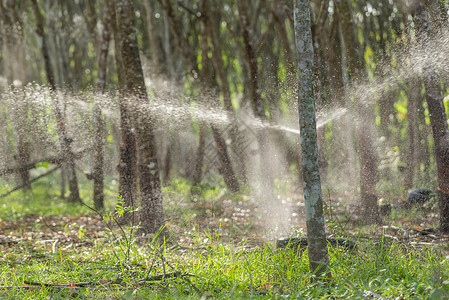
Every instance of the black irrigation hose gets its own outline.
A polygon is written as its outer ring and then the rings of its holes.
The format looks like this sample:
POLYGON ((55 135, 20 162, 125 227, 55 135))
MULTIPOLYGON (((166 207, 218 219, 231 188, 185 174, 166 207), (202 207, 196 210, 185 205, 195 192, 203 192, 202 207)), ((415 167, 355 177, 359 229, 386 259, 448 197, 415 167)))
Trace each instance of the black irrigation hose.
MULTIPOLYGON (((308 242, 307 238, 303 237, 304 238, 290 238, 279 240, 276 243, 276 248, 303 248, 307 247, 308 243, 308 242)), ((354 250, 357 248, 356 243, 356 242, 350 239, 344 238, 326 238, 327 242, 333 246, 340 246, 346 249, 350 250, 354 250)))

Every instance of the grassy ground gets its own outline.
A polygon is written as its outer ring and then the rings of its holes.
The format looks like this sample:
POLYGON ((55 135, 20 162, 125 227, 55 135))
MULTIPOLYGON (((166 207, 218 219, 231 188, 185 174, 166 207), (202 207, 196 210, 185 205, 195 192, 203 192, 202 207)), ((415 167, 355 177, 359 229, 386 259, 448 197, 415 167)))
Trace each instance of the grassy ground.
MULTIPOLYGON (((0 297, 15 299, 67 298, 122 299, 230 299, 325 299, 367 298, 371 299, 449 299, 449 256, 448 237, 422 230, 434 225, 434 207, 424 212, 421 207, 409 211, 395 210, 382 226, 359 227, 356 216, 347 213, 348 208, 339 201, 327 201, 328 233, 337 236, 349 236, 358 242, 356 251, 329 246, 331 279, 317 278, 309 272, 307 252, 302 249, 276 249, 267 233, 267 220, 261 217, 265 212, 248 193, 230 195, 221 187, 204 186, 201 196, 189 196, 190 187, 185 181, 177 180, 164 190, 167 224, 171 237, 164 243, 136 237, 130 228, 120 228, 103 219, 84 206, 70 205, 57 197, 57 190, 52 190, 51 179, 33 185, 33 192, 24 195, 19 191, 0 201, 0 297)), ((294 197, 285 197, 284 205, 298 208, 292 215, 292 223, 301 224, 301 212, 294 197)), ((112 190, 108 195, 108 211, 113 212, 116 198, 112 190)), ((83 197, 89 203, 89 195, 84 192, 83 197)), ((301 225, 296 228, 299 236, 301 225)))

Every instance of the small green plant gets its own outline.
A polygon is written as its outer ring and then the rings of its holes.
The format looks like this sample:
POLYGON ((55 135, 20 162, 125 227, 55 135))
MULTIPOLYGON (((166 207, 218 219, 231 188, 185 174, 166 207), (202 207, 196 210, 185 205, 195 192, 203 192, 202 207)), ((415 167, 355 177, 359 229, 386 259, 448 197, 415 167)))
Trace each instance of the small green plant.
POLYGON ((133 225, 132 222, 127 227, 121 224, 120 220, 124 218, 125 214, 132 215, 132 220, 136 219, 134 214, 139 210, 132 207, 125 206, 125 202, 122 196, 118 194, 116 201, 116 205, 114 211, 106 214, 104 214, 93 208, 89 206, 83 202, 83 204, 96 213, 100 216, 105 223, 114 243, 118 244, 118 245, 125 257, 125 264, 121 260, 118 255, 114 253, 121 267, 125 267, 130 261, 130 257, 131 249, 135 241, 135 237, 134 233, 140 228, 140 223, 136 225, 133 225), (120 237, 117 237, 112 227, 112 223, 116 224, 120 230, 121 234, 120 237))

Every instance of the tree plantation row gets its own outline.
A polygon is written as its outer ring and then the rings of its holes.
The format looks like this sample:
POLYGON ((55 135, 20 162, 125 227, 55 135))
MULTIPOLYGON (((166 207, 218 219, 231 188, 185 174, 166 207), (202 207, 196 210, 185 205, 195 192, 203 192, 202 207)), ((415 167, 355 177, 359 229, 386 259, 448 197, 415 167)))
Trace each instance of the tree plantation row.
POLYGON ((4 197, 17 190, 31 191, 33 182, 58 173, 61 197, 73 202, 93 203, 95 211, 104 211, 106 190, 112 190, 123 198, 124 206, 138 209, 124 212, 120 224, 140 224, 140 234, 152 234, 165 227, 162 186, 177 178, 186 178, 191 185, 192 198, 201 193, 203 186, 223 183, 232 193, 247 192, 275 211, 278 207, 276 190, 287 181, 305 193, 308 227, 318 226, 316 233, 321 239, 309 240, 309 245, 325 246, 320 183, 329 191, 358 206, 361 220, 368 224, 381 224, 379 199, 395 205, 405 200, 408 189, 424 189, 438 199, 440 232, 449 232, 449 135, 447 119, 448 41, 448 6, 445 1, 381 0, 294 1, 142 0, 55 1, 49 0, 1 0, 0 4, 1 42, 0 171, 4 197), (93 187, 88 197, 81 197, 79 183, 88 179, 93 187), (318 112, 315 126, 315 105, 318 112))

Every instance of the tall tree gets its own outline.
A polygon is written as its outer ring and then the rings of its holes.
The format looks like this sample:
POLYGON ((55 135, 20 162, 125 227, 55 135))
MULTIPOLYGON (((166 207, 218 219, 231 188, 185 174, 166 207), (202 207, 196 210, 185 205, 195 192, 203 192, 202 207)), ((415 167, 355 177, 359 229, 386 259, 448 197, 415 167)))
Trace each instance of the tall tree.
MULTIPOLYGON (((175 42, 180 51, 190 73, 200 74, 203 76, 204 72, 199 72, 196 61, 197 61, 197 57, 196 53, 192 51, 188 45, 188 40, 183 36, 183 32, 181 31, 182 25, 178 18, 175 15, 171 0, 158 0, 158 1, 166 13, 171 31, 175 38, 175 42)), ((225 141, 220 130, 211 124, 214 133, 213 137, 215 142, 218 159, 220 164, 223 177, 230 190, 235 192, 239 190, 239 184, 235 175, 229 156, 225 141)), ((200 5, 200 6, 203 11, 199 12, 203 26, 208 26, 205 24, 210 24, 208 20, 211 18, 210 7, 207 2, 200 5)), ((225 104, 229 113, 229 108, 232 108, 232 103, 225 104)), ((202 36, 203 39, 208 37, 202 36)), ((218 72, 215 68, 216 74, 218 72)), ((231 118, 233 121, 235 118, 231 118)))
MULTIPOLYGON (((28 140, 28 128, 29 124, 28 111, 28 105, 23 91, 23 87, 26 82, 26 72, 24 44, 23 21, 20 15, 20 6, 24 3, 10 0, 0 2, 0 21, 2 22, 6 43, 4 43, 4 52, 8 58, 5 62, 5 71, 8 85, 11 90, 11 94, 15 101, 15 109, 11 112, 14 116, 12 120, 15 140, 15 158, 19 166, 24 166, 30 159, 30 144, 28 140)), ((31 190, 29 169, 19 168, 18 173, 24 191, 31 190)))
MULTIPOLYGON (((423 70, 423 78, 426 94, 426 99, 428 106, 434 144, 435 159, 437 172, 438 196, 440 219, 440 230, 445 233, 449 233, 449 131, 447 121, 448 119, 445 110, 443 93, 441 88, 438 61, 427 64, 423 70)), ((423 0, 416 3, 416 10, 414 13, 414 20, 416 25, 417 37, 419 42, 422 47, 421 51, 428 51, 424 48, 432 41, 432 33, 428 10, 427 11, 423 0)))
MULTIPOLYGON (((355 108, 358 121, 356 125, 356 133, 358 144, 358 149, 360 160, 360 184, 362 209, 364 220, 368 223, 374 223, 379 222, 379 217, 376 191, 375 189, 378 178, 376 150, 373 143, 374 138, 373 127, 375 126, 374 109, 372 104, 363 99, 355 103, 355 108)), ((350 0, 338 0, 335 2, 341 22, 341 26, 343 39, 346 50, 346 58, 352 86, 356 87, 358 83, 363 83, 367 78, 362 47, 358 38, 352 12, 350 0)))
MULTIPOLYGON (((119 193, 123 198, 126 207, 137 208, 137 177, 136 179, 137 159, 136 138, 132 126, 130 108, 128 101, 126 87, 126 76, 123 63, 121 49, 121 37, 117 22, 115 0, 107 0, 108 9, 111 14, 111 25, 114 36, 114 50, 116 71, 118 79, 118 83, 120 96, 119 102, 120 118, 120 126, 119 163, 117 168, 119 175, 119 193)), ((136 215, 126 212, 119 222, 126 224, 130 222, 135 223, 137 220, 133 217, 136 215)))
MULTIPOLYGON (((105 125, 102 113, 101 104, 97 97, 94 104, 93 119, 93 130, 94 160, 93 174, 92 174, 94 186, 93 192, 94 206, 97 210, 104 210, 104 155, 105 133, 105 125)), ((100 48, 98 60, 98 65, 97 88, 101 94, 105 94, 106 82, 107 61, 111 35, 111 24, 112 22, 111 13, 107 4, 104 11, 103 30, 100 43, 100 48)))
POLYGON ((327 247, 324 218, 323 213, 323 205, 319 169, 317 139, 314 85, 314 57, 311 28, 310 9, 310 5, 308 0, 295 0, 294 15, 296 52, 298 61, 298 105, 300 128, 300 134, 302 161, 304 197, 305 201, 307 233, 308 237, 309 264, 311 271, 315 271, 319 274, 327 273, 327 265, 329 260, 327 247))
POLYGON ((162 205, 162 197, 159 170, 154 135, 154 120, 144 108, 149 102, 141 64, 137 37, 134 5, 132 0, 116 0, 116 6, 117 22, 120 34, 120 44, 125 82, 126 97, 131 99, 130 103, 135 111, 135 125, 138 149, 138 170, 140 193, 141 206, 140 219, 143 233, 154 233, 163 227, 164 223, 162 205))
MULTIPOLYGON (((262 95, 262 91, 260 86, 259 69, 255 49, 252 40, 250 24, 250 18, 248 8, 248 2, 244 0, 238 0, 237 2, 239 15, 239 21, 242 33, 245 52, 246 65, 249 67, 249 85, 251 103, 254 114, 259 120, 266 121, 265 107, 262 95)), ((259 147, 260 161, 261 185, 262 197, 272 202, 274 186, 273 177, 270 161, 270 152, 267 131, 263 127, 257 130, 256 135, 259 147)))
MULTIPOLYGON (((320 30, 321 42, 327 66, 327 76, 329 80, 330 103, 331 102, 336 109, 347 108, 350 112, 350 101, 346 95, 344 87, 345 83, 342 62, 342 45, 340 33, 340 19, 337 13, 330 21, 329 29, 323 28, 320 30)), ((343 176, 347 179, 344 186, 345 190, 354 193, 358 188, 352 183, 356 182, 356 155, 354 145, 354 132, 352 129, 352 115, 348 113, 333 122, 333 134, 335 134, 333 150, 332 166, 343 166, 338 168, 338 172, 339 176, 343 176)))
MULTIPOLYGON (((207 2, 201 6, 203 6, 203 10, 205 13, 202 20, 205 24, 209 38, 211 43, 212 59, 216 76, 217 75, 218 83, 223 100, 225 110, 226 110, 231 123, 229 133, 231 140, 231 147, 237 158, 238 173, 240 178, 243 182, 247 181, 245 161, 244 156, 245 154, 239 145, 238 140, 238 131, 235 113, 232 103, 230 87, 223 57, 222 46, 220 38, 220 15, 217 11, 217 7, 207 2)), ((226 154, 223 151, 222 154, 226 154)))
MULTIPOLYGON (((44 18, 38 5, 37 0, 31 0, 33 12, 36 20, 36 28, 35 30, 41 41, 40 40, 41 53, 44 61, 45 71, 48 83, 51 90, 54 103, 54 109, 61 147, 61 153, 64 158, 65 156, 65 163, 67 167, 67 172, 69 180, 69 187, 70 191, 69 200, 75 202, 80 200, 78 184, 75 165, 75 159, 71 148, 72 138, 68 136, 66 125, 66 121, 57 100, 56 89, 56 84, 51 62, 50 55, 48 49, 47 37, 44 30, 44 18)), ((63 167, 61 176, 63 179, 64 175, 64 169, 63 167)), ((62 185, 62 191, 66 188, 62 185)))

